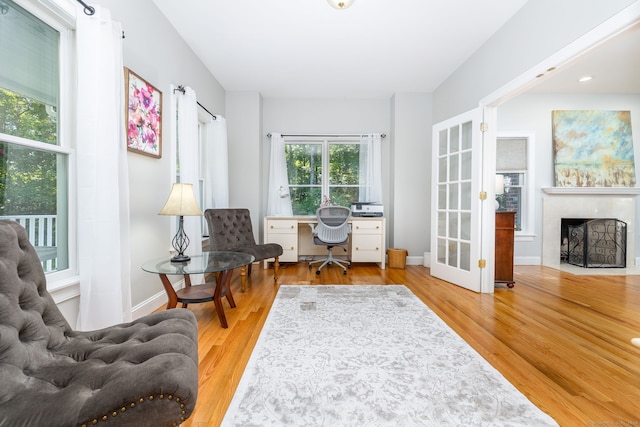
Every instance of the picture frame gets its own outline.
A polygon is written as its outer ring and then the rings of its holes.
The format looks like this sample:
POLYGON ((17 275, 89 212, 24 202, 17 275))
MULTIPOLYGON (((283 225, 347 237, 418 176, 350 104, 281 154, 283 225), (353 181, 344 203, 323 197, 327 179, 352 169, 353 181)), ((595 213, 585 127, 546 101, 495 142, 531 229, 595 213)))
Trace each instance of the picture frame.
POLYGON ((162 92, 131 70, 125 67, 125 94, 126 142, 128 151, 159 159, 162 155, 162 92))

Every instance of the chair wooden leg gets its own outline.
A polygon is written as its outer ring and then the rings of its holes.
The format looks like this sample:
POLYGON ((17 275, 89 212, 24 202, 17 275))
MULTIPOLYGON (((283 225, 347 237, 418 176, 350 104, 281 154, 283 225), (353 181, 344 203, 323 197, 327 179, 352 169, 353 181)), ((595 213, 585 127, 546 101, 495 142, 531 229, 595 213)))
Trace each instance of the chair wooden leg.
POLYGON ((278 278, 279 264, 279 257, 275 257, 274 260, 274 282, 278 283, 277 282, 278 278))
POLYGON ((245 292, 246 283, 247 273, 247 266, 245 265, 246 266, 242 266, 240 271, 241 279, 241 292, 245 292))

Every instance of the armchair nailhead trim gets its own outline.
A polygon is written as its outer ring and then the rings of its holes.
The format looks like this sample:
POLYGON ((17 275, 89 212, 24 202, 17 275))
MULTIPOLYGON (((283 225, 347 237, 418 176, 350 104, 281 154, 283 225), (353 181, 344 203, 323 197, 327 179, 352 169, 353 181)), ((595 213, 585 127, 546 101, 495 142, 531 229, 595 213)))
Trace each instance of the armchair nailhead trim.
MULTIPOLYGON (((175 402, 180 403, 179 406, 181 410, 180 423, 175 422, 171 425, 178 427, 177 426, 186 420, 185 415, 186 415, 185 404, 181 403, 181 399, 179 397, 175 397, 175 402)), ((101 421, 109 421, 109 415, 104 415, 100 418, 96 418, 90 421, 90 424, 97 425, 101 421)), ((123 406, 117 410, 110 413, 111 417, 116 417, 119 412, 122 413, 126 412, 127 408, 126 406, 123 406)), ((147 401, 153 401, 155 398, 154 394, 147 397, 147 401)), ((166 396, 167 400, 174 400, 174 396, 170 394, 166 396)), ((136 402, 131 402, 129 405, 130 408, 136 408, 136 402)), ((138 399, 138 403, 144 403, 145 399, 146 398, 142 397, 138 399)), ((164 394, 160 394, 156 396, 160 399, 164 399, 165 395, 164 394)), ((88 427, 88 423, 84 423, 79 425, 82 427, 88 427)))

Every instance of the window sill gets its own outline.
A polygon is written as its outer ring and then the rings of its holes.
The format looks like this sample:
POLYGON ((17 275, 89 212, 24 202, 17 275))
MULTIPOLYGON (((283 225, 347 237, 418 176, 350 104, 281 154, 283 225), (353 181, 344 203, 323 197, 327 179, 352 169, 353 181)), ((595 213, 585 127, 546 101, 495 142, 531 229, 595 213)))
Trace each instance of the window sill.
POLYGON ((520 234, 516 233, 513 239, 517 242, 529 242, 533 241, 536 236, 533 234, 524 233, 520 234))
POLYGON ((80 296, 80 281, 79 276, 73 276, 50 282, 47 283, 47 289, 56 304, 62 303, 63 302, 80 296))

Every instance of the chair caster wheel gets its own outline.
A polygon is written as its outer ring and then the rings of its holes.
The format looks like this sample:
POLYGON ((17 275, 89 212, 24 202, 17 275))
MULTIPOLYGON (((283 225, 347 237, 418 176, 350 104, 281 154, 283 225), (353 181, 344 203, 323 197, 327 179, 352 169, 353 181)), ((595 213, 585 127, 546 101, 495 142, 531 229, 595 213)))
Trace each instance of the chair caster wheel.
POLYGON ((310 264, 309 263, 308 269, 311 270, 312 269, 312 265, 310 264))
POLYGON ((320 275, 321 273, 320 269, 319 271, 318 269, 316 272, 316 275, 320 275))
POLYGON ((343 275, 347 275, 347 270, 345 270, 347 269, 343 270, 343 275))

